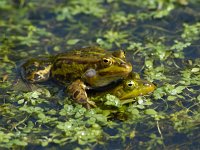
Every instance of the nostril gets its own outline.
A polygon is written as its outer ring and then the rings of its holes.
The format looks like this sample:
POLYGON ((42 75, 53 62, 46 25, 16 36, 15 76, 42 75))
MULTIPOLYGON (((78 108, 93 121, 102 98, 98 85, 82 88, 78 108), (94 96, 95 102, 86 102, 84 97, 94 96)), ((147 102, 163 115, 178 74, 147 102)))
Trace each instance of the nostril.
POLYGON ((126 63, 125 62, 121 62, 120 65, 122 66, 126 66, 126 63))
POLYGON ((148 83, 143 83, 144 86, 150 86, 150 84, 148 83))
POLYGON ((119 65, 120 66, 127 69, 127 71, 130 70, 132 70, 132 65, 130 63, 124 62, 120 62, 119 65))

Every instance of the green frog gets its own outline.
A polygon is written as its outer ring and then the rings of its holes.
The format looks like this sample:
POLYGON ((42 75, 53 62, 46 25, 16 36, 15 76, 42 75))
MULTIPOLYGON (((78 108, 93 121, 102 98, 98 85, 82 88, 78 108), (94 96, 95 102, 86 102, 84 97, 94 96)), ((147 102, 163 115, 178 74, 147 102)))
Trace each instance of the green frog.
POLYGON ((135 98, 139 96, 142 96, 147 95, 151 93, 155 90, 156 86, 152 83, 146 80, 140 78, 139 74, 135 73, 136 72, 131 72, 128 77, 122 80, 112 87, 107 88, 106 90, 100 91, 96 91, 92 94, 90 96, 94 97, 93 100, 95 101, 99 101, 97 100, 107 94, 110 94, 116 96, 123 104, 126 103, 134 101, 134 97, 135 98))
POLYGON ((75 101, 84 105, 87 107, 94 106, 95 108, 95 103, 88 98, 86 90, 89 89, 93 89, 105 86, 111 84, 111 83, 127 77, 132 70, 132 66, 131 63, 127 62, 124 52, 120 50, 112 52, 107 51, 99 47, 87 47, 64 53, 63 53, 47 58, 35 58, 27 60, 24 64, 21 65, 21 75, 24 80, 30 83, 37 83, 46 81, 51 78, 57 82, 67 87, 67 92, 75 101))
POLYGON ((128 77, 124 79, 116 86, 107 91, 107 93, 114 95, 120 99, 121 101, 125 101, 125 100, 134 98, 138 96, 142 96, 147 95, 151 93, 155 90, 156 86, 152 83, 146 80, 142 79, 140 79, 140 76, 136 73, 130 73, 128 77))

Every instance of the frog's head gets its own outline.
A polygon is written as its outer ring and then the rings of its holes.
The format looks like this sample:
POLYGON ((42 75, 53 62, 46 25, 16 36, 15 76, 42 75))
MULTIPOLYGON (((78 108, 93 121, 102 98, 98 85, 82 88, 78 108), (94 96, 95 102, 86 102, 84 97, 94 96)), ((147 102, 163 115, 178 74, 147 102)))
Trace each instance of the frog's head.
POLYGON ((121 85, 120 85, 113 89, 111 93, 114 95, 116 95, 120 100, 124 100, 134 98, 134 97, 146 95, 151 93, 155 90, 156 86, 152 83, 148 81, 136 78, 137 79, 131 79, 127 78, 129 79, 124 79, 121 85))
POLYGON ((132 70, 132 64, 126 61, 124 53, 122 55, 122 51, 118 51, 120 52, 115 52, 111 55, 106 55, 100 59, 98 64, 97 65, 96 69, 90 68, 87 70, 83 76, 83 79, 90 85, 94 87, 98 87, 107 85, 114 81, 116 81, 120 79, 126 78, 132 70))
POLYGON ((45 60, 30 59, 23 64, 21 66, 20 70, 22 78, 26 81, 32 83, 42 82, 47 80, 49 79, 51 66, 52 66, 50 62, 45 60))

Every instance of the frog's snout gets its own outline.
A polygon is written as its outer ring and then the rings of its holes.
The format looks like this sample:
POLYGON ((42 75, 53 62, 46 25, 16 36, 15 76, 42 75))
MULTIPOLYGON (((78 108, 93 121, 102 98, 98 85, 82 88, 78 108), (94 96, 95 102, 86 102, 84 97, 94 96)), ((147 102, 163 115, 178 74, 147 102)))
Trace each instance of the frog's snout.
POLYGON ((127 72, 131 72, 132 71, 132 67, 131 63, 127 63, 123 62, 119 65, 122 67, 126 68, 127 72))

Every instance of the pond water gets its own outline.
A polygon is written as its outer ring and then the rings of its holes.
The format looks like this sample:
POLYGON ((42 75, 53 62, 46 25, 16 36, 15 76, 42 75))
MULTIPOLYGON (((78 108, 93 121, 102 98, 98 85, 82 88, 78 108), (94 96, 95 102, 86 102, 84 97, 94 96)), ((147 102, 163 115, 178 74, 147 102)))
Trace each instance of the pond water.
POLYGON ((200 76, 200 0, 171 0, 167 1, 157 0, 150 1, 114 0, 47 0, 42 2, 38 0, 0 0, 0 7, 0 148, 25 149, 119 149, 200 149, 200 76), (63 88, 51 81, 34 85, 27 85, 21 79, 19 73, 19 66, 28 59, 42 57, 46 58, 56 54, 83 47, 97 45, 105 49, 114 51, 122 49, 126 52, 127 59, 132 63, 133 71, 138 72, 142 78, 155 83, 157 87, 153 94, 146 96, 139 96, 133 102, 121 106, 117 105, 115 99, 108 94, 104 97, 109 103, 107 108, 100 107, 87 109, 75 103, 63 93, 63 88))

